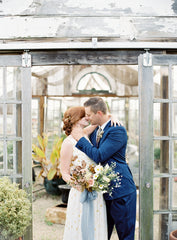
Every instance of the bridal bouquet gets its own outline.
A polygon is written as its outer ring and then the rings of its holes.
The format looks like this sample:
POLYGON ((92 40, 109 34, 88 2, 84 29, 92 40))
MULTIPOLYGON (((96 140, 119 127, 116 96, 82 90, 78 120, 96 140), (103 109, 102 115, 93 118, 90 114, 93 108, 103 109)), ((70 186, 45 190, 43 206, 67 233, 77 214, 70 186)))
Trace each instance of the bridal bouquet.
POLYGON ((74 166, 74 164, 71 168, 71 180, 69 184, 74 187, 79 186, 80 186, 81 190, 87 189, 90 192, 95 190, 96 191, 109 192, 111 195, 113 188, 122 186, 121 185, 121 177, 122 177, 119 173, 115 173, 114 170, 115 166, 114 164, 102 166, 101 164, 96 165, 92 164, 88 166, 86 164, 84 160, 83 160, 79 166, 74 166))

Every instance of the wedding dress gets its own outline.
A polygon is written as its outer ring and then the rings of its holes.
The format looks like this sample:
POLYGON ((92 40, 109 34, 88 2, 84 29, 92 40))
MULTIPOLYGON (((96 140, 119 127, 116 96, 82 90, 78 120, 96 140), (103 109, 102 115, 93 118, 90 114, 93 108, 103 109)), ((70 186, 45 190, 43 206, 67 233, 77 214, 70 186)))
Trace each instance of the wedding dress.
MULTIPOLYGON (((82 204, 80 201, 81 192, 75 189, 76 188, 71 188, 69 195, 67 208, 67 212, 65 226, 63 240, 83 240, 85 239, 82 239, 81 226, 82 208, 82 204)), ((103 198, 103 194, 100 192, 98 192, 98 196, 94 201, 93 199, 94 211, 94 240, 107 240, 107 234, 108 236, 107 229, 107 225, 106 206, 103 198)), ((81 165, 82 160, 84 160, 88 165, 93 164, 95 164, 87 155, 75 147, 76 143, 76 140, 70 135, 68 138, 71 142, 73 146, 73 156, 77 159, 72 163, 76 166, 81 165)))

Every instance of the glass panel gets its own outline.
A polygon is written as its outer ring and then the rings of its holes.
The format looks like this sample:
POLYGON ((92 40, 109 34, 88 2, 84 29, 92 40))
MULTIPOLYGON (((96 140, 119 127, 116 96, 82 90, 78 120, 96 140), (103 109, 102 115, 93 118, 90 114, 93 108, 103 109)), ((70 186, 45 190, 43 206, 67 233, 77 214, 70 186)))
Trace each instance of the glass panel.
MULTIPOLYGON (((39 99, 32 99, 32 136, 33 140, 36 138, 37 138, 37 136, 39 133, 39 99)), ((33 141, 33 143, 36 143, 36 140, 35 142, 33 141)))
POLYGON ((0 136, 4 135, 3 134, 3 104, 0 104, 0 136))
POLYGON ((16 153, 15 151, 16 155, 16 170, 18 174, 22 174, 22 142, 20 141, 18 141, 15 143, 16 145, 15 149, 16 153))
POLYGON ((172 118, 173 123, 172 126, 173 126, 172 130, 172 134, 173 136, 177 136, 177 103, 173 103, 172 106, 172 113, 173 111, 172 118))
POLYGON ((169 134, 169 104, 167 103, 154 103, 154 109, 153 107, 154 112, 153 116, 154 120, 154 136, 168 136, 169 134))
POLYGON ((7 141, 7 166, 8 170, 13 170, 14 173, 17 173, 21 174, 22 172, 22 145, 21 141, 7 141))
POLYGON ((164 66, 156 66, 152 69, 154 70, 153 76, 154 84, 154 98, 158 98, 167 99, 169 98, 168 93, 168 83, 169 85, 168 76, 168 67, 164 66))
POLYGON ((176 140, 174 141, 173 142, 173 164, 172 167, 173 165, 172 171, 175 173, 177 173, 177 140, 176 140))
POLYGON ((14 150, 13 141, 8 141, 7 144, 7 168, 9 169, 13 169, 13 161, 15 160, 14 157, 14 150))
POLYGON ((3 68, 0 68, 0 98, 3 98, 3 68))
POLYGON ((170 226, 171 230, 172 231, 177 229, 177 214, 172 214, 172 225, 170 226))
POLYGON ((153 229, 153 240, 168 240, 168 214, 164 214, 160 215, 154 214, 153 225, 154 226, 153 229))
POLYGON ((3 169, 3 145, 4 145, 2 141, 0 141, 0 169, 3 169))
POLYGON ((8 67, 7 70, 6 76, 6 80, 7 98, 10 99, 15 99, 20 100, 21 98, 21 72, 20 68, 12 67, 8 67))
POLYGON ((21 136, 21 104, 7 104, 7 130, 6 134, 8 135, 15 136, 21 136))
POLYGON ((177 98, 177 66, 173 66, 172 69, 172 96, 173 98, 177 98))
POLYGON ((117 117, 118 120, 122 122, 125 127, 125 109, 126 105, 125 104, 125 99, 120 100, 116 99, 118 100, 113 100, 112 103, 111 110, 112 108, 111 113, 117 117))
POLYGON ((154 178, 154 190, 153 188, 154 194, 154 198, 153 202, 154 206, 154 210, 168 210, 168 204, 169 188, 169 179, 167 178, 154 178))
POLYGON ((154 174, 165 173, 169 173, 169 141, 165 140, 159 141, 160 140, 156 140, 155 142, 154 140, 154 174))
POLYGON ((172 209, 177 210, 177 177, 173 177, 175 178, 172 178, 172 209))
POLYGON ((47 99, 47 132, 51 132, 54 135, 59 135, 59 126, 60 128, 59 124, 61 119, 61 115, 60 110, 61 101, 57 99, 47 99))

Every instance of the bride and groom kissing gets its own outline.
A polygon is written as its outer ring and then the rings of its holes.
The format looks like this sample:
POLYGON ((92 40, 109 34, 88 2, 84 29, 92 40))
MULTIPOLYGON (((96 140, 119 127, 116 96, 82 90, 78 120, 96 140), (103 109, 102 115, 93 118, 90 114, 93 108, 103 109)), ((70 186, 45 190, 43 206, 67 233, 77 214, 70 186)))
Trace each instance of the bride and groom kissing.
POLYGON ((83 194, 82 189, 79 183, 71 188, 68 201, 67 214, 64 233, 63 240, 110 240, 114 228, 115 226, 119 239, 120 240, 133 240, 134 238, 136 215, 136 189, 131 172, 126 162, 125 158, 127 142, 127 134, 125 128, 121 125, 112 120, 107 110, 107 106, 101 97, 92 97, 85 102, 83 107, 70 107, 65 113, 63 119, 63 129, 67 137, 63 142, 60 153, 61 167, 61 171, 63 179, 70 184, 72 179, 71 172, 71 166, 78 166, 82 164, 83 159, 87 166, 101 164, 102 166, 114 164, 114 172, 121 174, 121 183, 120 187, 116 187, 114 183, 110 183, 111 189, 111 194, 107 192, 98 191, 96 196, 92 199, 87 199, 84 204, 81 200, 83 194), (72 159, 78 159, 75 161, 72 159))

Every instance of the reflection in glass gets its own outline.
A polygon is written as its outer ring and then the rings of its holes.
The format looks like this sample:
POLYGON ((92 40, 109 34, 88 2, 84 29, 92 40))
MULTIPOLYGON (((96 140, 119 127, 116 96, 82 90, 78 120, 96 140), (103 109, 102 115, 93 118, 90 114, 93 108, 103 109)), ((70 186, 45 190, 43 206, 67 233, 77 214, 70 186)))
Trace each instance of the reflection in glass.
POLYGON ((0 141, 0 169, 3 169, 3 145, 4 145, 2 141, 0 141))
POLYGON ((21 105, 19 104, 7 104, 7 130, 6 134, 8 135, 15 136, 21 136, 21 105))
POLYGON ((172 96, 173 98, 177 98, 177 80, 176 82, 177 78, 177 66, 173 66, 172 69, 172 96))
POLYGON ((173 103, 172 106, 172 113, 173 111, 172 118, 173 123, 172 126, 173 126, 172 131, 173 136, 177 136, 177 103, 173 103))
POLYGON ((167 103, 154 103, 153 108, 154 126, 153 124, 154 130, 154 136, 168 136, 169 134, 169 104, 167 103))
POLYGON ((173 177, 175 178, 172 178, 172 208, 173 210, 177 210, 177 200, 176 202, 177 198, 177 177, 173 177))
POLYGON ((168 210, 168 199, 169 183, 169 178, 154 178, 154 196, 153 204, 154 206, 154 210, 168 210))
POLYGON ((165 173, 169 173, 169 141, 165 140, 159 141, 160 140, 156 140, 155 142, 154 140, 154 174, 165 173))
POLYGON ((169 98, 168 93, 168 88, 169 83, 168 78, 168 67, 164 66, 154 66, 153 70, 154 70, 153 74, 154 88, 154 98, 158 98, 167 99, 169 98))
POLYGON ((0 136, 4 135, 3 134, 3 104, 0 104, 0 136))
POLYGON ((168 214, 163 214, 157 215, 159 214, 154 214, 153 223, 153 240, 168 240, 168 214))
POLYGON ((15 99, 20 100, 21 98, 21 73, 20 68, 14 67, 7 67, 6 70, 6 80, 7 98, 10 99, 15 99))

